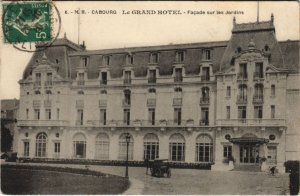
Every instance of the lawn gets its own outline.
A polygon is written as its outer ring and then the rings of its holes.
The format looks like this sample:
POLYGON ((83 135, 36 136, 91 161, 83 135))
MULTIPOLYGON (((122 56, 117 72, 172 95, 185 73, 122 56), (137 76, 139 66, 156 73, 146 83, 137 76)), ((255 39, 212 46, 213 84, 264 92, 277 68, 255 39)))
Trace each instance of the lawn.
POLYGON ((120 194, 126 190, 129 186, 129 181, 125 178, 120 177, 116 176, 108 176, 104 175, 99 177, 90 175, 85 175, 62 172, 29 169, 13 168, 5 168, 1 167, 1 189, 4 194, 86 194, 120 194))

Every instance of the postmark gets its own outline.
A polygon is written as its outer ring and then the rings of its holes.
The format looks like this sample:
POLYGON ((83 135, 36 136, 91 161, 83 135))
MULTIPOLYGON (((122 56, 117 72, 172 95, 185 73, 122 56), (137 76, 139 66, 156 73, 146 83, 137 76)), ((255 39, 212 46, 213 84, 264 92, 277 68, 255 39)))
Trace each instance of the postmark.
POLYGON ((44 49, 50 46, 55 40, 58 37, 61 25, 61 21, 58 9, 56 7, 53 2, 48 1, 40 2, 29 2, 19 1, 6 4, 3 4, 2 26, 4 38, 4 42, 8 44, 13 44, 14 48, 24 51, 29 52, 33 52, 44 49))

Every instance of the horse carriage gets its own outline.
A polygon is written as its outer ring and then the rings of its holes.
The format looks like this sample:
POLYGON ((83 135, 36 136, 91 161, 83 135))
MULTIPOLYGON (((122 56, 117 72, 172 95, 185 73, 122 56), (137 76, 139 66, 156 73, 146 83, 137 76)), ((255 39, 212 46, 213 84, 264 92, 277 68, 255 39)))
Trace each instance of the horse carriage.
POLYGON ((151 174, 151 176, 160 177, 165 177, 165 176, 169 178, 170 176, 171 178, 171 170, 168 164, 167 159, 156 159, 152 161, 149 161, 149 165, 151 174))

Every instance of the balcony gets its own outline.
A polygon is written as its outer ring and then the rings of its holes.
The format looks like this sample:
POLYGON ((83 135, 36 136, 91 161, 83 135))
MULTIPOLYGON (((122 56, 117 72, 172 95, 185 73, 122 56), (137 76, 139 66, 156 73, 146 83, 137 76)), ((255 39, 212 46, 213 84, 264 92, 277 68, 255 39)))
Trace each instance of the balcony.
POLYGON ((237 78, 239 80, 247 80, 248 78, 248 74, 246 73, 238 73, 237 78))
POLYGON ((83 120, 76 120, 76 126, 82 126, 83 124, 83 120))
POLYGON ((254 72, 253 75, 253 80, 260 80, 264 79, 264 76, 262 72, 254 72))
POLYGON ((237 104, 247 104, 247 96, 243 96, 239 95, 237 97, 237 104))
POLYGON ((182 82, 183 81, 183 77, 181 76, 177 76, 174 78, 174 82, 182 82))
POLYGON ((148 78, 148 83, 151 84, 155 84, 156 82, 156 78, 152 77, 153 78, 148 78))
POLYGON ((209 105, 209 99, 210 101, 209 97, 201 97, 200 100, 200 105, 209 105))
POLYGON ((40 108, 41 106, 41 101, 39 100, 33 100, 33 107, 36 108, 40 108))
POLYGON ((254 95, 253 98, 253 104, 263 104, 264 100, 264 99, 263 95, 254 95))
POLYGON ((107 126, 108 125, 107 121, 99 120, 89 120, 86 122, 86 126, 93 127, 98 127, 107 126))
POLYGON ((107 85, 107 80, 100 80, 100 85, 107 85))
POLYGON ((34 88, 40 88, 41 86, 41 81, 35 81, 33 84, 34 88))
POLYGON ((51 100, 44 100, 44 107, 51 108, 52 104, 51 100))
POLYGON ((154 98, 148 98, 147 101, 147 107, 155 107, 156 105, 156 99, 154 98))
POLYGON ((200 120, 199 123, 200 126, 208 126, 209 125, 209 121, 204 119, 205 120, 200 120))
POLYGON ((80 86, 81 86, 85 85, 85 81, 81 80, 79 80, 78 82, 77 80, 77 85, 80 86))
POLYGON ((82 100, 77 100, 76 103, 76 108, 84 108, 84 101, 82 100))
POLYGON ((182 98, 173 98, 173 106, 182 106, 182 98))
POLYGON ((130 107, 131 104, 129 100, 125 100, 125 98, 122 102, 122 106, 125 107, 130 107))
POLYGON ((69 126, 69 121, 63 120, 18 120, 18 126, 56 126, 58 127, 69 126))
POLYGON ((107 107, 107 100, 99 100, 99 107, 107 107))
POLYGON ((44 85, 46 86, 44 87, 52 87, 52 81, 45 81, 44 85))
POLYGON ((285 119, 248 119, 244 118, 246 119, 220 119, 216 120, 217 127, 218 126, 269 126, 273 127, 280 126, 286 126, 286 122, 285 119))
POLYGON ((123 84, 131 84, 131 78, 125 78, 123 82, 125 83, 123 84))
POLYGON ((210 81, 210 76, 208 75, 202 75, 201 77, 201 81, 210 81))

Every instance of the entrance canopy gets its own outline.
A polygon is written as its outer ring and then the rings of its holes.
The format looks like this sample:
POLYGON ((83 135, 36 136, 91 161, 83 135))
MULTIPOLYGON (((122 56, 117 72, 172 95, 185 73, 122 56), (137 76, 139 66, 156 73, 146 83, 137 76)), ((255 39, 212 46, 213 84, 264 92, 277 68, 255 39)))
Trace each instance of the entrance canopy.
POLYGON ((254 144, 262 144, 267 143, 270 141, 267 139, 263 138, 247 137, 242 137, 238 138, 233 138, 229 140, 231 142, 235 144, 243 144, 247 143, 254 144))

